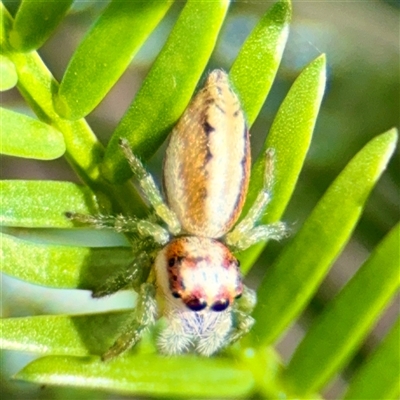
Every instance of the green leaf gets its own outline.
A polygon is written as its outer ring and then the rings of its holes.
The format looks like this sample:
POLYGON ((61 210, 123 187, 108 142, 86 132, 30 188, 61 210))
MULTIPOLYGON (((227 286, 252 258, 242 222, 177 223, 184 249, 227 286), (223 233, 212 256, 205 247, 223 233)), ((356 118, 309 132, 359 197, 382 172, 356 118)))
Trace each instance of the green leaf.
POLYGON ((127 68, 131 60, 172 4, 172 0, 149 0, 145 2, 138 0, 129 1, 119 0, 113 0, 106 9, 74 53, 62 80, 58 93, 55 98, 55 108, 63 117, 74 120, 85 116, 95 108, 127 68))
POLYGON ((67 149, 66 156, 85 182, 93 185, 93 181, 97 181, 100 174, 96 166, 100 163, 104 150, 100 143, 95 136, 85 121, 81 120, 73 122, 60 118, 53 108, 52 93, 57 87, 57 83, 41 60, 38 54, 34 52, 24 54, 24 53, 11 52, 8 55, 15 65, 18 72, 19 79, 17 87, 40 120, 51 125, 63 134, 67 149))
POLYGON ((20 239, 10 235, 0 233, 1 246, 0 257, 0 263, 1 271, 9 275, 28 282, 50 287, 87 289, 92 290, 102 284, 113 272, 130 264, 132 260, 132 250, 128 247, 113 247, 95 248, 72 246, 42 244, 20 239))
POLYGON ((0 49, 3 50, 3 48, 7 41, 9 36, 9 33, 12 27, 12 24, 10 18, 8 18, 9 13, 8 12, 4 6, 2 2, 0 4, 0 44, 1 48, 0 49))
POLYGON ((132 312, 126 310, 125 312, 107 313, 88 315, 68 316, 64 315, 56 316, 41 316, 17 318, 8 318, 0 319, 1 345, 3 349, 23 351, 51 355, 67 355, 74 356, 101 355, 111 346, 132 312))
POLYGON ((254 380, 251 372, 242 369, 230 360, 201 358, 192 356, 182 357, 164 357, 150 354, 136 356, 132 355, 120 357, 108 363, 102 362, 97 358, 85 358, 48 356, 35 361, 30 364, 17 374, 15 378, 43 384, 70 385, 89 388, 104 389, 121 393, 157 396, 183 396, 187 397, 242 398, 247 398, 254 385, 254 380))
POLYGON ((6 57, 2 55, 0 55, 0 91, 4 91, 8 90, 12 88, 17 84, 18 78, 15 68, 15 67, 11 60, 10 60, 6 57))
POLYGON ((46 181, 33 181, 12 180, 8 181, 0 181, 1 204, 0 213, 0 223, 7 226, 30 227, 36 227, 69 228, 74 226, 72 222, 66 218, 65 213, 71 211, 87 214, 95 214, 102 210, 98 200, 89 188, 68 182, 46 181))
POLYGON ((346 362, 356 351, 376 320, 387 305, 400 285, 399 266, 399 249, 400 223, 385 238, 378 246, 370 257, 341 291, 309 329, 306 335, 296 350, 283 376, 290 388, 297 394, 304 395, 322 388, 328 381, 346 362))
MULTIPOLYGON (((3 50, 14 64, 18 74, 18 89, 39 119, 59 130, 63 134, 66 146, 65 156, 75 171, 80 177, 93 191, 105 193, 112 203, 114 210, 119 212, 123 210, 127 213, 134 213, 139 216, 144 214, 144 205, 130 184, 112 186, 102 179, 99 168, 104 152, 103 147, 89 127, 85 120, 69 121, 60 117, 53 107, 53 92, 57 90, 58 84, 36 52, 22 53, 16 52, 11 49, 3 42, 3 50)), ((1 34, 7 36, 8 28, 13 21, 3 4, 0 2, 0 20, 3 24, 1 34)))
POLYGON ((304 224, 292 242, 287 246, 267 273, 258 290, 258 302, 253 314, 256 323, 251 333, 257 343, 272 343, 282 332, 304 308, 324 277, 330 266, 336 258, 348 240, 362 212, 366 200, 370 192, 386 167, 387 163, 395 148, 398 133, 394 129, 377 137, 368 143, 351 161, 331 185, 304 224))
POLYGON ((55 159, 63 155, 66 149, 64 139, 62 134, 51 126, 22 114, 17 113, 0 107, 0 121, 1 125, 0 138, 0 153, 20 157, 47 160, 55 159))
POLYGON ((280 63, 283 51, 287 40, 291 15, 291 3, 286 0, 282 0, 272 6, 271 8, 260 21, 249 36, 244 44, 241 48, 239 54, 231 68, 229 75, 232 82, 236 90, 240 97, 242 107, 245 112, 249 125, 252 125, 258 114, 268 94, 273 82, 280 63))
POLYGON ((12 30, 10 33, 10 43, 15 49, 22 52, 26 52, 37 49, 48 39, 65 15, 74 0, 48 0, 44 1, 38 0, 23 0, 16 15, 12 30))
MULTIPOLYGON (((273 148, 275 152, 274 181, 272 199, 261 222, 267 224, 279 220, 285 209, 295 188, 303 163, 311 142, 313 131, 318 114, 324 90, 326 77, 325 68, 326 63, 324 54, 309 64, 295 81, 280 107, 272 125, 266 141, 252 169, 250 185, 243 214, 248 210, 255 200, 263 184, 265 167, 265 151, 269 148, 273 148)), ((265 243, 260 243, 238 255, 241 261, 241 268, 245 272, 251 267, 265 246, 265 243)))
POLYGON ((400 393, 400 382, 399 378, 400 364, 399 339, 400 337, 400 319, 398 319, 382 342, 371 356, 366 361, 355 374, 344 397, 345 400, 360 399, 370 400, 381 399, 397 399, 400 393))
POLYGON ((115 182, 122 182, 129 178, 132 174, 125 159, 122 155, 118 145, 119 139, 124 137, 129 141, 134 153, 143 159, 149 158, 162 143, 186 107, 192 95, 196 85, 207 63, 214 46, 229 4, 228 0, 209 1, 188 0, 166 43, 147 76, 129 109, 118 125, 108 145, 102 170, 106 179, 115 182))

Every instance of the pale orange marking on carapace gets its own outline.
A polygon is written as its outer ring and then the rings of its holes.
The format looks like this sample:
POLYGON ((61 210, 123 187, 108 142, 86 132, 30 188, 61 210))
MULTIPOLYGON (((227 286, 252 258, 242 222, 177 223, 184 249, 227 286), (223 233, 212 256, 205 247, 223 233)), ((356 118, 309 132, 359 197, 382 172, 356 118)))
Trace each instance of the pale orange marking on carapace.
POLYGON ((190 234, 214 238, 219 238, 229 231, 240 215, 248 188, 250 169, 250 152, 249 135, 244 115, 238 98, 230 86, 227 74, 220 70, 215 70, 208 76, 205 86, 195 97, 173 130, 167 150, 164 166, 164 183, 168 204, 177 215, 185 231, 190 234))

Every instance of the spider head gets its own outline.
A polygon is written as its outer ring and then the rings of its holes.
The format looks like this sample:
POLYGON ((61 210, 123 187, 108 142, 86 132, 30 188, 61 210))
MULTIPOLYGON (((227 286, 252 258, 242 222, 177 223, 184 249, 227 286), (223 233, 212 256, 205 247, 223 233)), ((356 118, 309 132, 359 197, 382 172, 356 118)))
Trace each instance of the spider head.
POLYGON ((243 289, 242 279, 239 268, 239 263, 226 246, 214 239, 192 236, 176 238, 166 245, 157 257, 155 262, 158 284, 165 297, 175 303, 179 301, 188 309, 197 312, 207 309, 216 312, 220 312, 229 308, 237 297, 241 296, 243 289))

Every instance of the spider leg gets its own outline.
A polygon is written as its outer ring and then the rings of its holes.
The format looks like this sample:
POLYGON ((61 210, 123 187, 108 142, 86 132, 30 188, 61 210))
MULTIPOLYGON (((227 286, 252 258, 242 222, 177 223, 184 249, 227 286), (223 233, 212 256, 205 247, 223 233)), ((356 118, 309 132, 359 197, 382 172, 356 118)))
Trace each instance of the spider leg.
POLYGON ((108 361, 114 358, 133 347, 141 338, 145 331, 154 324, 157 316, 157 304, 155 298, 155 286, 151 283, 143 283, 140 288, 138 300, 133 320, 128 322, 124 329, 111 348, 102 355, 102 361, 108 361))
POLYGON ((256 292, 246 286, 245 285, 242 297, 236 302, 232 312, 233 323, 234 327, 229 334, 226 341, 226 347, 233 343, 239 340, 250 331, 255 321, 250 315, 255 306, 256 302, 256 292))
POLYGON ((274 156, 274 149, 268 149, 265 154, 265 163, 264 184, 255 201, 245 217, 236 226, 231 232, 226 235, 226 243, 234 248, 238 250, 243 250, 260 241, 265 241, 269 239, 273 239, 278 240, 287 235, 287 228, 285 224, 281 222, 277 222, 272 224, 266 225, 256 226, 257 222, 262 216, 271 198, 271 191, 273 184, 274 156))
POLYGON ((92 293, 92 298, 98 298, 112 294, 129 285, 131 287, 137 292, 139 292, 141 283, 146 282, 149 275, 154 258, 153 251, 148 247, 147 249, 142 245, 137 248, 133 255, 133 260, 130 265, 126 268, 121 269, 117 271, 100 286, 94 289, 92 293))
POLYGON ((138 181, 144 195, 154 209, 156 213, 167 225, 170 232, 174 235, 181 233, 181 225, 176 215, 168 206, 165 202, 159 190, 154 181, 153 177, 148 173, 139 159, 136 155, 134 155, 126 139, 121 138, 119 143, 124 155, 128 162, 134 175, 138 181))
POLYGON ((95 227, 97 229, 112 229, 118 232, 125 232, 136 233, 143 237, 152 237, 154 241, 162 245, 168 242, 170 238, 168 231, 159 225, 148 220, 141 220, 135 217, 120 215, 115 216, 109 215, 89 215, 71 212, 67 212, 66 217, 73 221, 95 227))

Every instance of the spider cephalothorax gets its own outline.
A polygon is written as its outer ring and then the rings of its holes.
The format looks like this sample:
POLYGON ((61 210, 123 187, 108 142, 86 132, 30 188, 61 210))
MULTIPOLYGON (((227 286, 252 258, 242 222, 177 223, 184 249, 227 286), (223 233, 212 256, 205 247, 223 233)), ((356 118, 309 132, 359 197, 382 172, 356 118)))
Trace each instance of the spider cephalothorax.
POLYGON ((232 305, 235 299, 241 296, 243 289, 243 285, 238 262, 226 246, 216 240, 202 237, 189 236, 172 240, 158 255, 155 261, 157 280, 164 296, 172 299, 180 299, 183 304, 192 311, 200 311, 206 309, 217 312, 222 311, 232 305))
POLYGON ((111 277, 104 285, 92 294, 97 297, 112 293, 130 284, 140 293, 133 324, 128 325, 115 344, 104 354, 103 359, 109 359, 128 349, 139 340, 144 330, 153 324, 160 315, 166 318, 166 325, 159 336, 158 345, 162 353, 177 354, 190 350, 208 356, 243 336, 254 324, 250 314, 255 304, 255 293, 243 285, 239 264, 232 251, 243 250, 260 241, 273 238, 278 240, 285 232, 285 225, 280 223, 256 226, 270 199, 274 151, 270 150, 266 153, 264 186, 246 216, 237 224, 247 192, 250 172, 250 146, 248 129, 239 100, 229 82, 227 73, 215 69, 208 77, 204 87, 195 97, 172 132, 166 154, 164 165, 164 187, 167 201, 165 202, 153 179, 146 171, 140 161, 132 152, 127 141, 121 138, 120 144, 126 158, 146 197, 153 208, 161 223, 122 216, 90 216, 68 213, 68 217, 79 222, 135 233, 151 244, 136 243, 133 249, 135 258, 131 266, 121 273, 111 277))

